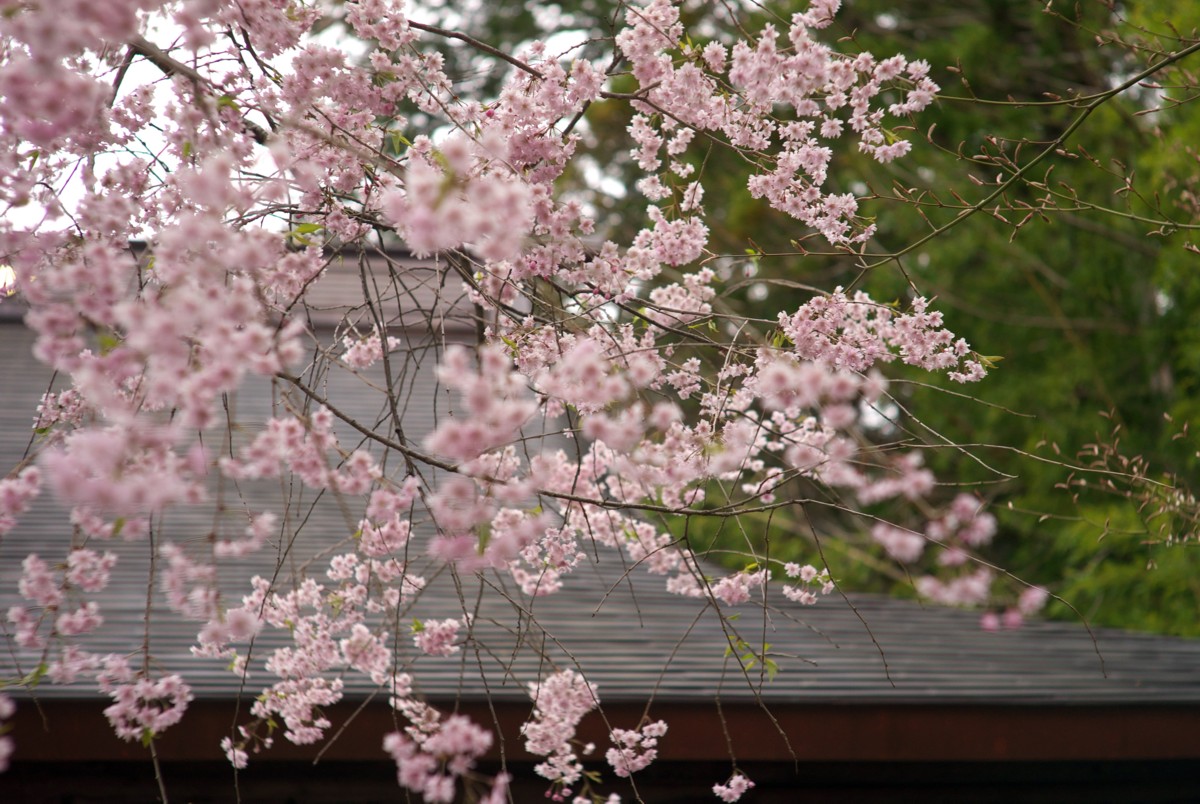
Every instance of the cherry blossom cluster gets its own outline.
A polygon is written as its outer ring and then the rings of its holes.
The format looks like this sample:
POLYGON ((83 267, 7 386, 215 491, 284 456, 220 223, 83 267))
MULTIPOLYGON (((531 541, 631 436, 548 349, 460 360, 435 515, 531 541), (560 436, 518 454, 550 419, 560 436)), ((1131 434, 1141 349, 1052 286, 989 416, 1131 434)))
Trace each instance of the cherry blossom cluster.
MULTIPOLYGON (((434 453, 462 462, 472 461, 487 451, 508 443, 515 438, 520 428, 536 410, 536 403, 528 397, 501 346, 493 345, 480 350, 478 373, 474 367, 471 357, 464 348, 456 346, 446 349, 439 370, 439 378, 461 394, 466 417, 447 420, 438 426, 426 439, 425 446, 434 453)), ((443 529, 453 532, 455 528, 443 524, 443 529)))
POLYGON ((56 425, 73 426, 80 424, 86 412, 81 395, 74 389, 68 389, 58 393, 46 393, 37 409, 34 426, 35 432, 44 435, 50 434, 56 425))
MULTIPOLYGON (((432 801, 450 801, 463 790, 495 803, 507 798, 507 776, 481 783, 474 770, 495 737, 463 716, 439 713, 413 692, 415 670, 476 640, 470 615, 408 618, 426 584, 416 557, 465 579, 504 572, 526 597, 557 593, 589 554, 659 576, 671 592, 723 607, 769 603, 775 586, 789 602, 809 606, 835 588, 827 570, 787 563, 779 579, 755 557, 742 571, 715 571, 657 515, 703 515, 709 503, 736 515, 783 505, 801 484, 873 513, 872 536, 892 558, 911 563, 937 543, 943 575, 920 578, 920 592, 948 604, 987 603, 992 576, 968 561, 995 533, 995 523, 972 496, 938 507, 936 479, 916 451, 876 449, 864 434, 863 412, 888 401, 884 369, 897 362, 972 383, 987 366, 920 296, 893 306, 838 289, 779 315, 769 334, 723 320, 722 275, 711 249, 702 154, 711 146, 739 149, 747 190, 851 255, 874 232, 853 196, 827 190, 830 162, 844 139, 882 163, 909 151, 897 125, 929 104, 937 90, 924 63, 839 52, 821 39, 841 3, 815 0, 783 30, 772 24, 738 38, 686 32, 676 0, 627 4, 608 59, 592 60, 534 43, 503 58, 483 45, 476 54, 505 70, 492 97, 470 97, 449 74, 418 11, 397 0, 301 4, 58 0, 20 5, 0 19, 0 205, 37 214, 0 216, 0 264, 11 265, 37 358, 67 383, 43 398, 34 423, 35 460, 0 480, 0 537, 17 527, 44 484, 70 511, 63 528, 78 535, 59 560, 27 556, 8 619, 17 649, 47 652, 50 681, 92 680, 114 701, 105 714, 123 739, 151 740, 181 719, 192 696, 184 677, 134 671, 127 656, 93 654, 74 640, 104 626, 98 602, 126 540, 153 551, 159 576, 144 580, 174 615, 196 623, 195 662, 226 666, 242 681, 267 675, 246 722, 220 746, 235 768, 272 743, 272 723, 299 745, 324 740, 349 672, 371 680, 408 724, 385 740, 403 788, 432 801), (363 298, 336 327, 341 343, 327 343, 311 322, 334 247, 365 252, 375 238, 454 265, 481 317, 479 349, 447 345, 431 311, 428 343, 453 411, 426 434, 354 419, 322 383, 329 370, 351 371, 392 414, 426 377, 405 372, 388 387, 371 379, 379 361, 415 343, 400 332, 417 294, 377 290, 407 276, 363 276, 363 298), (596 101, 627 105, 629 148, 648 207, 639 232, 618 244, 590 204, 561 189, 596 101), (258 563, 298 527, 281 507, 246 506, 244 524, 219 524, 203 539, 144 540, 156 519, 178 508, 206 506, 217 523, 241 489, 264 479, 334 498, 347 520, 319 556, 293 556, 296 573, 258 563), (237 419, 237 394, 255 376, 309 396, 283 399, 266 422, 237 419), (240 604, 221 589, 231 569, 249 575, 240 604), (333 26, 363 46, 336 48, 316 33, 333 26), (345 447, 335 432, 343 423, 375 446, 345 447), (634 91, 612 92, 608 70, 629 70, 634 91), (256 656, 251 645, 266 630, 286 643, 256 656), (874 513, 889 505, 914 509, 910 518, 874 513)), ((535 708, 521 735, 563 801, 584 777, 575 730, 600 701, 581 671, 563 670, 528 685, 535 708)), ((660 721, 610 732, 609 765, 626 777, 653 762, 668 725, 660 721)), ((754 785, 738 772, 713 792, 732 802, 754 785)), ((1026 615, 1045 597, 1029 590, 1012 611, 1026 615)), ((155 645, 130 647, 151 668, 155 645)))
POLYGON ((831 578, 827 568, 819 571, 811 565, 801 566, 790 561, 784 567, 786 576, 796 581, 795 585, 786 585, 782 587, 782 593, 789 599, 804 605, 813 605, 817 603, 819 595, 827 595, 836 588, 831 578))
POLYGON ((16 525, 20 516, 27 510, 30 504, 40 493, 40 471, 35 467, 27 467, 16 476, 0 480, 0 536, 12 530, 16 525))
POLYGON ((529 693, 534 702, 534 709, 530 719, 522 726, 521 732, 525 739, 525 748, 530 753, 548 758, 534 768, 537 773, 565 791, 562 795, 569 795, 569 789, 583 777, 583 767, 574 747, 575 734, 582 717, 600 705, 595 686, 573 670, 565 670, 548 676, 541 681, 528 684, 529 693))
POLYGON ((658 740, 666 734, 668 727, 664 721, 660 720, 635 729, 613 729, 610 733, 610 739, 614 745, 606 753, 606 759, 613 768, 617 776, 626 777, 649 766, 657 757, 658 740))
MULTIPOLYGON (((443 717, 441 712, 423 703, 410 699, 396 706, 409 720, 411 725, 402 732, 394 732, 386 736, 382 747, 397 763, 399 784, 402 788, 418 793, 428 802, 454 802, 459 781, 470 777, 477 762, 492 747, 493 735, 460 714, 443 717)), ((498 803, 507 801, 508 775, 501 773, 495 777, 485 795, 479 800, 498 803)))
POLYGON ((347 365, 357 369, 366 369, 383 359, 385 352, 395 351, 401 347, 401 341, 393 336, 387 336, 385 350, 384 341, 377 329, 369 335, 361 338, 346 336, 343 340, 344 350, 343 359, 347 365))
MULTIPOLYGON (((407 682, 395 673, 388 632, 368 624, 368 615, 380 613, 390 607, 393 611, 425 584, 423 578, 405 573, 405 566, 396 560, 360 559, 354 554, 341 554, 330 559, 327 575, 333 585, 329 588, 311 578, 285 594, 272 591, 272 583, 258 576, 253 580, 255 591, 244 597, 240 608, 226 611, 223 625, 211 622, 201 634, 201 643, 210 655, 228 656, 227 641, 248 642, 264 625, 289 633, 291 645, 272 650, 262 667, 280 680, 263 690, 250 712, 263 722, 278 715, 287 726, 284 736, 299 745, 320 740, 330 724, 321 711, 342 699, 344 684, 340 677, 329 678, 334 670, 351 669, 366 675, 376 684, 389 686, 395 695, 407 695, 407 682), (372 585, 388 587, 373 596, 372 585)), ((243 662, 235 662, 230 668, 243 677, 249 669, 243 662)))
MULTIPOLYGON (((229 739, 222 747, 233 765, 245 768, 251 751, 269 747, 271 738, 261 734, 259 726, 278 717, 284 724, 284 738, 303 745, 321 740, 331 724, 323 710, 342 699, 345 685, 339 673, 357 671, 388 690, 394 705, 408 716, 427 715, 424 705, 411 698, 411 677, 396 671, 395 644, 381 624, 392 619, 421 592, 426 580, 410 570, 403 557, 411 525, 406 515, 418 491, 416 478, 410 477, 395 487, 381 487, 372 492, 357 533, 357 551, 337 554, 328 559, 325 584, 309 578, 287 593, 275 591, 271 582, 261 577, 252 578, 253 592, 243 597, 240 607, 220 608, 209 584, 195 587, 209 601, 208 621, 199 633, 195 655, 226 661, 230 670, 245 680, 255 669, 244 649, 264 627, 288 633, 291 644, 271 651, 260 667, 280 679, 261 691, 250 711, 257 721, 239 727, 240 740, 229 739)), ((425 620, 415 630, 413 643, 424 655, 443 656, 458 652, 458 630, 471 621, 464 615, 463 619, 425 620)), ((258 538, 252 534, 264 526, 273 530, 276 518, 269 513, 258 516, 249 528, 252 538, 231 544, 239 547, 258 538)), ((437 782, 437 791, 453 790, 444 780, 437 782)), ((194 610, 186 613, 203 620, 204 612, 194 610)), ((212 565, 202 565, 201 572, 212 572, 212 565)), ((243 552, 226 550, 232 556, 243 552)))
MULTIPOLYGON (((114 552, 99 553, 88 548, 77 548, 68 553, 65 568, 52 567, 36 554, 29 554, 22 563, 22 573, 18 583, 18 591, 27 604, 11 606, 7 612, 7 621, 14 627, 13 638, 17 645, 27 648, 45 649, 53 645, 60 646, 71 638, 95 631, 104 623, 97 601, 87 599, 86 595, 101 592, 108 584, 118 558, 114 552)), ((57 675, 70 676, 77 672, 71 660, 72 654, 68 653, 51 665, 51 672, 57 675)), ((88 654, 76 651, 73 656, 83 662, 89 661, 88 654)))
POLYGON ((850 371, 864 372, 878 363, 901 359, 904 363, 935 371, 945 370, 951 378, 959 382, 975 381, 986 375, 985 367, 973 355, 968 344, 944 328, 942 314, 928 310, 928 300, 919 297, 912 300, 912 313, 902 313, 873 301, 865 293, 857 292, 850 298, 839 287, 830 295, 815 298, 792 314, 780 313, 778 324, 800 357, 850 371))
MULTIPOLYGON (((689 178, 696 167, 680 158, 696 132, 720 132, 734 145, 755 152, 772 151, 761 172, 748 180, 751 193, 822 233, 832 244, 862 242, 872 235, 875 227, 857 221, 858 204, 852 195, 823 192, 834 142, 849 129, 856 136, 859 149, 884 163, 908 153, 910 143, 883 126, 887 115, 903 118, 926 108, 939 88, 928 77, 929 65, 897 56, 879 62, 869 52, 846 58, 815 38, 814 32, 828 26, 841 3, 821 2, 793 16, 786 47, 780 48, 778 30, 768 23, 753 41, 738 40, 731 51, 715 40, 702 48, 685 44, 678 6, 670 0, 654 0, 643 6, 630 6, 626 13, 628 27, 617 36, 617 44, 631 63, 633 75, 647 90, 636 106, 639 112, 628 129, 637 146, 631 154, 647 176, 638 186, 654 202, 673 195, 668 185, 689 178), (885 86, 904 85, 904 100, 876 107, 885 86), (795 119, 785 123, 771 115, 776 107, 785 107, 795 119), (668 164, 662 173, 663 153, 664 145, 668 164)), ((656 218, 657 258, 673 266, 694 259, 703 240, 699 218, 688 216, 671 225, 656 218), (680 249, 669 246, 678 239, 680 249)), ((695 180, 681 190, 681 208, 697 208, 703 190, 695 180)))
POLYGON ((985 546, 990 543, 996 532, 997 524, 994 516, 984 510, 980 500, 970 494, 959 494, 951 503, 942 517, 930 521, 925 529, 929 541, 943 545, 945 549, 938 555, 938 562, 945 565, 957 566, 967 562, 966 550, 985 546))
POLYGON ((456 643, 459 629, 465 624, 456 619, 448 618, 443 620, 426 620, 414 626, 413 643, 423 654, 431 656, 448 656, 458 652, 460 648, 456 643))
MULTIPOLYGON (((935 564, 949 573, 941 576, 925 575, 916 579, 916 590, 925 598, 945 605, 975 607, 987 604, 991 598, 994 572, 990 566, 974 564, 973 559, 979 549, 990 543, 998 529, 995 517, 984 509, 984 504, 975 496, 963 493, 956 496, 940 515, 929 520, 923 533, 886 522, 875 522, 870 532, 873 539, 894 561, 911 565, 921 560, 929 546, 937 546, 935 564)), ((986 630, 995 630, 1002 625, 1008 628, 1019 627, 1025 617, 1041 609, 1047 598, 1047 592, 1039 587, 1029 587, 1020 594, 1017 604, 1006 609, 1002 617, 991 611, 985 613, 981 622, 986 630)), ((928 477, 928 483, 932 484, 932 476, 923 470, 928 477)))
POLYGON ((206 470, 198 443, 187 455, 176 452, 174 428, 130 423, 108 427, 79 429, 65 436, 60 446, 43 454, 42 465, 48 483, 60 499, 74 506, 81 515, 94 514, 110 518, 129 517, 160 511, 175 504, 200 502, 206 496, 202 480, 206 470))
POLYGON ((979 606, 989 599, 994 573, 988 566, 982 566, 945 580, 929 575, 916 579, 916 588, 919 594, 933 602, 957 606, 979 606))
POLYGON ((981 626, 986 630, 997 631, 997 624, 1007 629, 1019 628, 1023 623, 1025 618, 1034 615, 1044 607, 1051 596, 1045 588, 1037 586, 1029 586, 1018 595, 1015 605, 1007 607, 999 616, 999 624, 995 612, 986 612, 981 618, 981 626))
POLYGON ((271 419, 265 430, 240 451, 237 458, 223 458, 220 462, 221 471, 228 477, 235 479, 254 479, 278 477, 285 467, 310 487, 320 489, 333 489, 345 494, 361 495, 369 491, 379 472, 375 462, 369 453, 359 449, 345 457, 341 467, 336 466, 329 453, 339 449, 338 439, 332 430, 334 418, 328 408, 318 408, 305 422, 295 417, 271 419))
POLYGON ((753 781, 743 774, 739 772, 733 775, 726 783, 713 785, 713 793, 724 802, 735 802, 740 800, 744 794, 755 786, 753 781))
POLYGON ((192 697, 190 689, 178 675, 172 674, 153 680, 141 678, 133 682, 120 684, 110 693, 114 703, 105 709, 104 713, 118 736, 127 741, 140 740, 154 737, 181 720, 192 697))

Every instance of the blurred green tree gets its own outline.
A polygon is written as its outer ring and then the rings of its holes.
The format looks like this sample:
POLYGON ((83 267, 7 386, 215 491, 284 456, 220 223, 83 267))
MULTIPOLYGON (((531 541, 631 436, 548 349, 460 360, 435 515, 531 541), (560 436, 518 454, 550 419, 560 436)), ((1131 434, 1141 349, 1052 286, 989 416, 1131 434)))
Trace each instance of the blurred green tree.
MULTIPOLYGON (((800 304, 812 285, 863 287, 882 300, 935 295, 954 328, 977 348, 1004 360, 970 399, 903 377, 892 386, 896 404, 877 437, 928 443, 930 464, 959 478, 947 495, 968 489, 996 507, 1002 525, 991 558, 1023 580, 1047 584, 1076 610, 1059 602, 1051 612, 1100 624, 1199 634, 1200 556, 1191 540, 1195 510, 1168 491, 1197 470, 1196 442, 1179 434, 1200 412, 1200 288, 1192 239, 1198 219, 1197 114, 1193 56, 1093 105, 1089 102, 1195 41, 1196 10, 1186 3, 1140 5, 1125 15, 1099 3, 1058 14, 1054 4, 991 1, 906 3, 856 0, 839 15, 837 31, 882 58, 899 51, 930 62, 945 97, 921 119, 928 135, 910 159, 886 167, 851 153, 832 171, 846 190, 874 197, 869 210, 880 229, 864 256, 816 253, 795 226, 731 183, 717 243, 755 242, 757 254, 727 254, 730 307, 753 318, 756 299, 792 294, 800 304), (1049 154, 967 221, 963 210, 996 191, 1045 150, 1049 154), (1137 457, 1138 477, 1131 480, 1071 470, 1088 465, 1128 475, 1137 457), (919 423, 903 411, 926 411, 919 423)), ((774 528, 773 557, 829 562, 834 575, 851 587, 866 585, 865 552, 877 568, 888 560, 860 536, 871 523, 848 521, 823 506, 725 525, 719 534, 703 534, 730 563, 748 561, 739 528, 774 528)), ((710 148, 692 156, 709 175, 725 175, 730 153, 710 148)), ((912 588, 906 567, 886 573, 898 591, 912 588)), ((594 116, 597 149, 613 121, 594 116)), ((792 9, 775 5, 775 14, 785 19, 792 9)))

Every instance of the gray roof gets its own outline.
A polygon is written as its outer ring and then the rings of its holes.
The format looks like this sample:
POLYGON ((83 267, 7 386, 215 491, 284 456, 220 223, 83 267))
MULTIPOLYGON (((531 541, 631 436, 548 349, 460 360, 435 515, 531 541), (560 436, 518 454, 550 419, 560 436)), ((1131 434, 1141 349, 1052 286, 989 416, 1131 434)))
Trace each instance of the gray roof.
MULTIPOLYGON (((660 580, 637 572, 625 578, 608 566, 583 568, 558 594, 530 600, 497 577, 484 578, 474 642, 455 658, 417 658, 414 670, 420 691, 434 698, 483 698, 482 666, 492 698, 526 699, 524 684, 555 668, 581 667, 606 701, 747 700, 759 696, 772 703, 1058 703, 1103 704, 1200 703, 1200 642, 1098 629, 1092 635, 1076 624, 1033 622, 1014 632, 989 633, 979 630, 977 615, 874 596, 853 596, 849 604, 833 597, 806 609, 779 598, 771 608, 744 606, 736 627, 747 643, 769 642, 780 671, 770 680, 754 668, 744 674, 735 660, 725 656, 726 638, 719 617, 701 603, 666 593, 660 580), (515 652, 514 628, 519 628, 522 647, 515 652)), ((199 624, 183 622, 166 611, 155 611, 150 635, 158 668, 184 672, 197 697, 219 698, 237 695, 242 683, 217 661, 198 662, 188 655, 199 624)), ((105 627, 86 643, 92 650, 126 652, 139 646, 143 630, 145 569, 126 559, 126 593, 104 595, 105 627)), ((463 611, 452 584, 445 575, 432 584, 411 613, 422 618, 452 616, 463 611)), ((5 543, 0 582, 13 589, 13 566, 27 547, 5 543)), ((81 697, 88 686, 41 686, 40 697, 81 697)), ((259 664, 282 640, 263 636, 253 648, 259 664)), ((366 679, 347 676, 348 694, 365 695, 375 690, 366 679)), ((251 697, 274 679, 261 670, 246 682, 251 697)), ((470 578, 462 580, 469 610, 475 608, 477 586, 470 578)))
MULTIPOLYGON (((875 596, 828 597, 815 607, 798 606, 771 591, 768 605, 744 605, 736 622, 719 616, 711 604, 666 593, 662 579, 636 569, 626 574, 617 554, 588 544, 587 553, 602 560, 583 564, 556 595, 529 599, 510 580, 493 573, 458 579, 432 565, 424 567, 432 581, 406 617, 437 618, 478 612, 473 639, 459 655, 443 659, 417 657, 405 633, 397 643, 403 662, 411 663, 419 690, 435 698, 484 696, 525 700, 525 684, 554 669, 582 668, 604 701, 752 701, 760 697, 773 705, 804 703, 1200 704, 1200 641, 1086 628, 1078 623, 1031 622, 1017 631, 990 633, 979 630, 977 614, 875 596), (744 671, 726 649, 733 631, 749 644, 768 643, 779 674, 769 679, 758 666, 744 671)), ((249 590, 243 583, 254 571, 268 576, 279 566, 281 584, 296 573, 322 577, 323 566, 298 564, 302 557, 348 550, 359 513, 303 490, 290 490, 282 511, 278 481, 243 484, 222 515, 231 535, 244 529, 247 511, 273 510, 288 517, 290 550, 279 544, 256 557, 222 562, 221 588, 229 604, 249 590)), ((215 661, 198 663, 189 652, 199 626, 156 607, 151 616, 150 645, 160 669, 184 672, 198 698, 252 697, 274 679, 260 667, 270 650, 283 643, 279 635, 264 634, 252 648, 252 677, 244 682, 215 661)), ((30 356, 31 335, 18 321, 0 322, 0 466, 13 466, 29 446, 32 411, 51 378, 30 356)), ((139 648, 145 628, 144 602, 150 567, 145 542, 100 546, 122 554, 116 580, 99 598, 107 622, 84 646, 99 652, 127 652, 139 648)), ((411 322, 405 336, 429 345, 408 363, 405 429, 414 442, 454 405, 432 374, 434 351, 446 340, 466 340, 474 327, 458 301, 440 319, 460 321, 431 336, 427 319, 411 322)), ((18 602, 15 588, 22 558, 33 550, 52 560, 63 554, 72 534, 64 512, 47 494, 0 544, 0 610, 18 602)), ((386 411, 354 389, 364 379, 334 367, 315 384, 352 414, 371 424, 387 421, 386 411)), ((180 507, 157 523, 159 538, 188 544, 213 530, 212 509, 180 507)), ((236 408, 247 423, 264 420, 283 387, 260 379, 240 391, 236 408)), ((326 312, 354 307, 355 278, 346 273, 335 279, 326 312)), ((36 666, 38 656, 17 651, 0 653, 0 678, 36 666)), ((45 686, 37 691, 42 698, 77 698, 97 695, 87 685, 45 686)), ((426 270, 424 289, 449 288, 442 272, 408 264, 410 278, 426 270)), ((374 691, 368 680, 347 676, 348 694, 361 697, 374 691)), ((338 431, 348 445, 357 445, 361 435, 344 426, 338 431)), ((383 376, 375 369, 365 380, 380 384, 383 376)), ((404 467, 389 465, 388 471, 400 476, 404 467)), ((417 567, 429 562, 415 553, 417 567)))

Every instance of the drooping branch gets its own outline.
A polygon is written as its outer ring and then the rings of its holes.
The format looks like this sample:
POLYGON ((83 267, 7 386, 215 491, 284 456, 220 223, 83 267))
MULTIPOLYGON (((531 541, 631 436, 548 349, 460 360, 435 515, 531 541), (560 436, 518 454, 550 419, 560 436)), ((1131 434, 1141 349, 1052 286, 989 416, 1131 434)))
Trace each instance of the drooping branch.
MULTIPOLYGON (((131 52, 144 58, 157 67, 166 75, 177 75, 188 79, 197 90, 210 97, 219 95, 219 89, 213 85, 211 81, 193 68, 175 59, 156 45, 140 35, 131 39, 127 45, 131 52)), ((241 123, 246 132, 260 145, 266 145, 270 136, 269 132, 249 119, 242 117, 241 123)))

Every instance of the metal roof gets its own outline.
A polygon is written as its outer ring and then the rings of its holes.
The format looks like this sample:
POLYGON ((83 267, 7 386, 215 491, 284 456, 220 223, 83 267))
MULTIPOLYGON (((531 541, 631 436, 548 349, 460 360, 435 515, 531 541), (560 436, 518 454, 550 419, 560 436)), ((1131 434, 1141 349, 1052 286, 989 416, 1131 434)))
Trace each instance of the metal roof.
MULTIPOLYGON (((423 693, 436 698, 480 698, 486 690, 496 699, 526 700, 525 685, 554 668, 582 667, 604 701, 752 701, 843 704, 904 703, 1121 704, 1200 703, 1200 641, 1098 629, 1090 632, 1080 623, 1031 622, 1015 632, 982 632, 976 614, 875 596, 827 597, 816 607, 803 607, 770 593, 767 605, 740 606, 736 622, 719 616, 711 604, 666 593, 662 580, 637 569, 625 574, 618 556, 605 548, 586 546, 590 561, 570 576, 559 594, 529 599, 499 574, 455 579, 414 554, 415 564, 433 580, 408 616, 426 619, 479 611, 472 640, 458 656, 442 659, 417 657, 406 634, 397 642, 423 693), (769 679, 758 666, 745 672, 726 650, 733 630, 750 645, 767 644, 780 672, 769 679)), ((296 562, 312 554, 349 550, 357 514, 345 513, 335 500, 296 490, 287 497, 295 544, 254 557, 222 562, 221 587, 234 604, 249 588, 241 585, 253 572, 308 572, 320 580, 323 567, 304 568, 296 562)), ((274 680, 260 665, 281 638, 264 634, 253 648, 251 677, 244 683, 217 662, 197 662, 189 652, 199 626, 156 607, 151 616, 150 648, 161 670, 184 672, 198 698, 219 699, 256 691, 274 680)), ((32 336, 20 323, 0 324, 0 465, 17 463, 30 441, 31 414, 50 377, 28 354, 32 336)), ((127 652, 141 645, 150 555, 145 544, 109 544, 122 555, 113 584, 98 597, 106 623, 82 643, 89 650, 127 652)), ((65 513, 46 493, 0 545, 0 609, 17 603, 16 586, 22 558, 32 550, 52 559, 63 554, 71 536, 65 513)), ((432 356, 414 365, 406 424, 409 437, 428 431, 453 403, 432 378, 432 356)), ((156 524, 159 538, 184 543, 201 539, 214 528, 211 509, 179 507, 156 524)), ((354 385, 363 381, 349 372, 333 370, 321 382, 329 395, 369 422, 387 419, 354 385)), ((245 526, 246 507, 279 511, 279 483, 244 484, 224 514, 233 533, 245 526)), ((239 394, 238 408, 243 417, 265 419, 275 387, 257 380, 239 394)), ((21 651, 0 654, 0 677, 28 669, 37 657, 21 651)), ((84 685, 44 685, 37 692, 45 699, 96 695, 84 685)), ((371 694, 369 681, 346 677, 350 697, 371 694)), ((354 444, 354 432, 342 427, 341 435, 354 444)))

